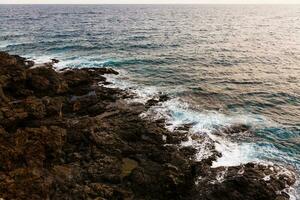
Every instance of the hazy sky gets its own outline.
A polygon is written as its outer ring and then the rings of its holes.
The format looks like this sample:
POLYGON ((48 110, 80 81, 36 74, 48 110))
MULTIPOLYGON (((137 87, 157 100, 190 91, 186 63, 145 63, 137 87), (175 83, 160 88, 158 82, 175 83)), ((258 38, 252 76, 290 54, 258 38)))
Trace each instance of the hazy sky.
POLYGON ((161 3, 165 4, 180 3, 187 4, 191 3, 196 4, 210 4, 208 3, 215 4, 299 4, 300 0, 0 0, 0 4, 28 4, 49 4, 47 3, 56 4, 62 4, 60 3, 67 4, 121 4, 161 4, 161 3))

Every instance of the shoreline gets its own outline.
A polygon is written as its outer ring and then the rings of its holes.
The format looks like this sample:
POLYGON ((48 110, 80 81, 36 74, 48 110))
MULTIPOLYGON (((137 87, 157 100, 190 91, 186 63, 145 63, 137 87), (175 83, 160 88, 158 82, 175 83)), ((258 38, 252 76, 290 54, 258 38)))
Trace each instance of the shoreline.
MULTIPOLYGON (((139 116, 153 106, 165 101, 167 97, 161 96, 156 99, 149 99, 146 104, 138 103, 129 103, 124 100, 132 98, 132 93, 119 89, 105 87, 108 83, 103 75, 108 74, 118 74, 115 70, 104 68, 87 68, 62 70, 58 73, 52 68, 55 61, 34 67, 34 63, 18 56, 12 56, 0 51, 0 97, 1 101, 0 124, 0 198, 7 199, 90 199, 239 199, 271 199, 282 200, 290 198, 286 190, 295 183, 296 178, 294 174, 276 165, 271 166, 254 163, 231 167, 221 167, 211 168, 213 162, 221 154, 215 150, 215 146, 211 144, 212 155, 200 161, 195 160, 197 149, 191 146, 182 146, 181 143, 187 141, 189 136, 202 145, 205 138, 200 135, 189 135, 185 126, 172 132, 166 129, 164 119, 150 121, 139 116)), ((226 134, 232 135, 247 131, 247 127, 229 127, 226 134)))

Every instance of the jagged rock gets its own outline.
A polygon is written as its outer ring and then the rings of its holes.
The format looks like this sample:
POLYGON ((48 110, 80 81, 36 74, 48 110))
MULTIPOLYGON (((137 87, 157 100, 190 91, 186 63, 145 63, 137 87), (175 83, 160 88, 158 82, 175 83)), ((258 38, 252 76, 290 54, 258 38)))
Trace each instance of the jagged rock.
POLYGON ((161 94, 156 97, 152 97, 154 98, 148 100, 145 105, 146 108, 148 108, 152 106, 154 106, 161 102, 164 102, 170 99, 170 97, 169 97, 165 94, 161 94))
POLYGON ((122 172, 121 176, 124 177, 125 177, 131 174, 132 170, 134 170, 138 165, 138 163, 134 160, 127 158, 123 158, 122 161, 122 172))
POLYGON ((40 67, 37 67, 30 70, 28 72, 27 84, 29 88, 33 90, 37 96, 52 96, 56 94, 61 94, 67 92, 68 88, 68 85, 66 81, 62 79, 61 75, 56 72, 53 68, 47 67, 42 67, 44 66, 40 67))

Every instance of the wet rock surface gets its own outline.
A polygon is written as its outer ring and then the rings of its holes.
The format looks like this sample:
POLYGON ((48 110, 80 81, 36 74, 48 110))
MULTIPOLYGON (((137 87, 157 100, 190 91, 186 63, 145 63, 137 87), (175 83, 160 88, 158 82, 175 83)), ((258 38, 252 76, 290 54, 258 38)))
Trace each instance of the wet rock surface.
MULTIPOLYGON (((136 103, 132 104, 127 103, 124 99, 131 98, 129 94, 119 89, 105 88, 98 83, 105 85, 106 81, 104 74, 118 74, 115 70, 102 68, 76 69, 68 69, 58 72, 53 69, 52 64, 59 62, 55 60, 44 65, 35 66, 33 62, 20 57, 0 52, 0 198, 7 199, 213 199, 271 199, 289 199, 289 195, 282 191, 296 181, 291 174, 280 172, 281 168, 261 165, 252 163, 240 166, 211 168, 212 162, 219 156, 217 151, 209 157, 200 161, 194 159, 197 152, 193 147, 181 147, 180 143, 187 140, 187 133, 177 132, 170 132, 164 128, 164 123, 154 122, 139 118, 139 115, 150 107, 168 99, 165 95, 150 101, 145 105, 136 103)), ((238 134, 238 128, 233 128, 226 130, 226 134, 238 134)), ((242 127, 244 133, 248 127, 242 127)))

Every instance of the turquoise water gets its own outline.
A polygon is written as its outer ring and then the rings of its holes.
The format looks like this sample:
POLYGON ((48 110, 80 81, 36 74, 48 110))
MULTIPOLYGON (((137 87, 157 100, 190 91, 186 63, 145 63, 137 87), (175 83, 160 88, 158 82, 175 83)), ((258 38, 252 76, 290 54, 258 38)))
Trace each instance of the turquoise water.
POLYGON ((56 67, 66 66, 73 67, 111 67, 121 71, 121 76, 111 80, 120 87, 134 89, 141 97, 146 98, 159 92, 165 92, 171 96, 172 100, 158 107, 155 113, 167 118, 174 127, 186 123, 193 123, 193 132, 209 131, 239 123, 250 125, 255 133, 250 137, 240 138, 236 141, 230 141, 224 150, 224 156, 217 165, 232 165, 255 160, 264 160, 287 165, 300 170, 300 6, 279 6, 197 5, 165 6, 137 5, 132 6, 118 5, 85 5, 77 6, 63 5, 59 6, 41 5, 37 6, 23 5, 0 5, 0 50, 33 58, 38 62, 48 61, 51 57, 62 60, 56 67))

